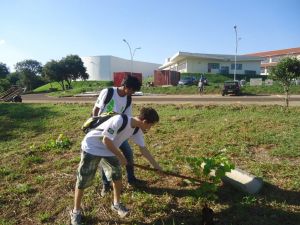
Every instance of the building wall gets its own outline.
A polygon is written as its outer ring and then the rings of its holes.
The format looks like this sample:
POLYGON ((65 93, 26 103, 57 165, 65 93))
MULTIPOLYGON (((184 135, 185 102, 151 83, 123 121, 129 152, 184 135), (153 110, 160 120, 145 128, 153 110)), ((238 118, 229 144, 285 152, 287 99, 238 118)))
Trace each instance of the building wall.
POLYGON ((157 70, 160 64, 150 63, 137 61, 133 61, 133 67, 131 63, 131 60, 123 59, 118 57, 110 56, 89 56, 85 57, 81 57, 85 67, 87 68, 87 73, 90 75, 88 80, 92 80, 111 81, 113 80, 113 72, 131 72, 132 67, 133 68, 133 72, 138 73, 142 73, 144 77, 149 76, 154 74, 154 70, 157 70))
POLYGON ((89 56, 85 57, 81 57, 82 61, 83 61, 84 65, 87 69, 87 73, 89 74, 89 79, 87 80, 95 80, 108 81, 112 80, 111 70, 110 61, 110 56, 89 56))
MULTIPOLYGON (((229 73, 232 74, 234 73, 234 69, 231 69, 231 64, 234 64, 234 61, 224 62, 225 61, 215 60, 190 58, 186 59, 187 63, 186 69, 182 70, 178 70, 179 72, 198 73, 208 73, 208 64, 211 63, 217 63, 220 65, 219 69, 214 69, 212 68, 210 73, 220 73, 221 66, 222 67, 229 67, 229 73)), ((242 64, 242 68, 241 70, 237 69, 236 72, 238 74, 245 74, 246 69, 247 70, 256 71, 256 74, 260 74, 260 62, 258 61, 237 61, 237 64, 242 64)), ((180 64, 184 63, 186 61, 184 60, 179 62, 178 62, 175 68, 180 64)))

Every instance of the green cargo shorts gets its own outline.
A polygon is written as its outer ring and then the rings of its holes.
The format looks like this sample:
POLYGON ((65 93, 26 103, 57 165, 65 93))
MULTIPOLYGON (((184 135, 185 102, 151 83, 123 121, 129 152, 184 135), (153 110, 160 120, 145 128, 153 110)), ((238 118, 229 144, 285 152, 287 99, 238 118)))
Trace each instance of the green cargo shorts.
POLYGON ((100 163, 108 180, 109 181, 121 180, 122 178, 122 174, 121 167, 118 160, 116 156, 109 157, 97 156, 88 153, 83 151, 81 154, 81 159, 77 172, 77 178, 76 187, 79 189, 84 189, 92 185, 93 180, 97 171, 99 163, 100 163))

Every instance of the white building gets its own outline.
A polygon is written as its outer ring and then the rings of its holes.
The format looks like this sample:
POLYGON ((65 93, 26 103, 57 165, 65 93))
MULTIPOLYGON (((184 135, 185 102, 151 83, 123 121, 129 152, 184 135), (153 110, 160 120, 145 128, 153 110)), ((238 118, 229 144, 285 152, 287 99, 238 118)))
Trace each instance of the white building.
POLYGON ((85 57, 81 57, 85 67, 87 68, 87 72, 89 75, 89 80, 90 80, 113 81, 113 72, 129 72, 142 73, 143 78, 148 76, 153 75, 155 69, 156 71, 161 64, 143 62, 137 61, 133 61, 117 57, 111 56, 89 56, 85 57))
MULTIPOLYGON (((165 60, 165 63, 158 69, 167 70, 172 70, 180 72, 189 73, 211 73, 215 74, 219 73, 224 74, 233 74, 235 66, 235 55, 208 54, 183 52, 178 52, 173 56, 165 60)), ((236 74, 260 74, 260 66, 262 58, 257 56, 237 55, 236 66, 236 74)))
POLYGON ((257 56, 262 57, 261 68, 261 74, 264 75, 268 75, 268 72, 270 68, 276 66, 277 64, 282 58, 287 57, 295 57, 299 59, 300 59, 300 47, 296 47, 298 48, 293 48, 277 50, 263 52, 259 52, 255 53, 247 54, 249 56, 257 56))

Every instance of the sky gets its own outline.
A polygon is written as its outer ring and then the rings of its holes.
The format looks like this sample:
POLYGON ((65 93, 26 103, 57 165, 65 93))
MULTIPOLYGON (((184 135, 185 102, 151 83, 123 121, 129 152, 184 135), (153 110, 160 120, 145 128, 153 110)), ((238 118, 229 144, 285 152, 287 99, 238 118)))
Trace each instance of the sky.
POLYGON ((132 50, 139 47, 134 56, 134 60, 154 63, 163 64, 166 58, 171 57, 179 51, 195 53, 226 54, 235 54, 236 42, 234 26, 237 26, 238 47, 237 54, 244 54, 289 48, 300 47, 300 0, 187 0, 183 1, 159 0, 40 0, 0 0, 0 62, 5 63, 13 72, 15 63, 29 59, 34 59, 44 64, 52 60, 59 60, 71 54, 82 56, 89 56, 110 55, 127 59, 131 58, 129 47, 122 39, 126 39, 132 50))

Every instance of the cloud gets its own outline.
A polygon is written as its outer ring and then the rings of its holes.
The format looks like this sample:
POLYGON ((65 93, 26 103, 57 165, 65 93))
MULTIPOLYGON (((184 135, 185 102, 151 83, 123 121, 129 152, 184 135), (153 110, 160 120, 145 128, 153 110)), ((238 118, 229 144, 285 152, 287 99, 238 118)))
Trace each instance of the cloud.
POLYGON ((5 44, 5 40, 0 40, 0 45, 1 45, 5 44))

